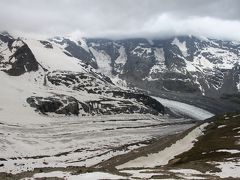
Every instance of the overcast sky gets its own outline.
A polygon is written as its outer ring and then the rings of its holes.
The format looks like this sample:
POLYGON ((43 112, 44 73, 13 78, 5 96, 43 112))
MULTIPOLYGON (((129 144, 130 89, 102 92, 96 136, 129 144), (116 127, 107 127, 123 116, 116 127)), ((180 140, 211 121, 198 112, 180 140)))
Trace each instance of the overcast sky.
POLYGON ((66 35, 92 37, 124 38, 133 37, 147 37, 151 38, 155 37, 160 38, 168 36, 189 34, 219 38, 240 40, 240 0, 0 0, 0 30, 5 30, 11 32, 15 32, 32 36, 43 36, 66 35))

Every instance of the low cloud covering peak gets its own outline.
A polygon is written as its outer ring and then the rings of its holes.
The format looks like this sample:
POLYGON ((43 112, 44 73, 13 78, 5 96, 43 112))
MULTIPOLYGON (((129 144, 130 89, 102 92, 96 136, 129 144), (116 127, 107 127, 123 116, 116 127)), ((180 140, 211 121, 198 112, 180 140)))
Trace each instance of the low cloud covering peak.
POLYGON ((161 38, 178 35, 186 35, 190 34, 209 37, 227 39, 240 40, 240 1, 236 0, 201 0, 197 1, 193 0, 171 0, 167 1, 161 0, 73 0, 43 0, 39 1, 27 0, 0 0, 0 5, 1 9, 0 14, 0 30, 4 30, 21 34, 26 34, 30 36, 44 36, 48 37, 56 35, 67 35, 91 37, 124 38, 136 37, 157 38, 161 38))

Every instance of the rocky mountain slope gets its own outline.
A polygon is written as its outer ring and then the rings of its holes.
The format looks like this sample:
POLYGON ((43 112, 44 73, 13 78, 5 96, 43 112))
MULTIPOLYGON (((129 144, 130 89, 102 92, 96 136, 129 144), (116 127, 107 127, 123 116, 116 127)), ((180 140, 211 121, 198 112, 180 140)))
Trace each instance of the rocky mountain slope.
POLYGON ((239 104, 231 100, 239 96, 240 80, 239 54, 240 42, 227 41, 191 36, 181 36, 162 40, 136 39, 115 40, 103 39, 87 39, 85 38, 75 39, 63 37, 56 37, 48 40, 67 52, 68 55, 79 59, 92 66, 98 72, 104 74, 111 79, 114 84, 123 88, 131 88, 145 93, 164 98, 185 102, 205 109, 215 113, 220 113, 232 111, 240 111, 239 104), (230 96, 232 98, 225 98, 230 96))
POLYGON ((209 119, 204 123, 191 131, 188 130, 182 138, 174 143, 170 146, 156 153, 149 153, 147 148, 144 152, 148 152, 148 155, 143 156, 116 167, 121 170, 120 172, 128 174, 130 178, 163 179, 173 178, 174 179, 239 179, 240 175, 239 171, 240 153, 239 132, 240 126, 239 128, 240 113, 228 113, 223 115, 214 117, 209 119))
MULTIPOLYGON (((92 97, 98 97, 72 106, 78 109, 82 109, 82 114, 93 112, 92 114, 111 114, 111 112, 150 112, 156 114, 163 111, 159 104, 156 111, 153 106, 149 108, 147 101, 155 101, 146 96, 144 102, 139 101, 144 95, 142 94, 134 98, 136 102, 148 106, 147 108, 133 104, 131 109, 125 111, 130 102, 124 101, 118 101, 115 97, 129 98, 133 98, 132 92, 142 92, 163 97, 188 102, 216 113, 227 111, 232 111, 239 110, 236 101, 233 102, 229 95, 235 97, 239 93, 240 83, 240 68, 239 64, 240 50, 240 42, 224 41, 206 38, 199 38, 192 36, 186 36, 171 38, 163 40, 132 39, 120 40, 96 39, 76 39, 60 37, 56 37, 46 40, 34 40, 16 37, 14 38, 6 32, 0 35, 1 42, 0 61, 0 70, 11 76, 20 76, 26 74, 26 72, 33 72, 37 77, 30 76, 36 82, 42 81, 44 87, 55 87, 60 86, 70 90, 88 93, 92 97), (118 107, 122 110, 117 110, 112 104, 113 100, 118 107), (192 99, 195 99, 197 103, 193 103, 192 99), (110 110, 102 112, 104 108, 110 110), (104 104, 99 102, 104 100, 104 104), (119 93, 120 90, 125 93, 119 93), (109 99, 110 95, 113 99, 109 99)), ((30 103, 30 106, 43 113, 47 111, 60 113, 59 109, 63 109, 64 114, 80 114, 75 110, 69 110, 69 106, 65 107, 61 99, 66 99, 63 101, 69 101, 69 97, 64 96, 64 92, 62 92, 62 98, 59 94, 46 97, 39 97, 36 95, 30 95, 27 102, 30 103), (47 104, 47 100, 52 103, 47 104)), ((72 102, 76 102, 74 99, 70 98, 72 102)))
POLYGON ((205 38, 200 38, 192 36, 182 36, 161 40, 135 39, 119 40, 97 39, 82 39, 76 42, 70 39, 57 37, 50 40, 60 45, 73 56, 83 60, 109 77, 113 79, 121 79, 118 83, 134 87, 138 87, 145 90, 153 92, 165 91, 169 91, 200 94, 208 96, 220 96, 225 93, 230 94, 238 93, 240 89, 240 78, 239 80, 240 68, 239 64, 240 58, 240 42, 227 41, 205 38))

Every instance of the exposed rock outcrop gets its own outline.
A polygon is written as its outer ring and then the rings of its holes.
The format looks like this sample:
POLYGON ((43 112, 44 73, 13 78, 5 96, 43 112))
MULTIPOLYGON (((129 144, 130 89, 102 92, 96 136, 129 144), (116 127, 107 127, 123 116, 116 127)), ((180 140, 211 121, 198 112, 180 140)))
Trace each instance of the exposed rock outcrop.
POLYGON ((74 115, 78 115, 79 113, 79 106, 78 101, 74 98, 69 96, 59 95, 54 95, 56 96, 48 97, 36 97, 34 96, 27 98, 27 102, 31 105, 30 106, 34 108, 38 111, 44 114, 48 113, 52 113, 69 115, 73 114, 74 115))
POLYGON ((27 44, 26 44, 20 39, 13 39, 11 36, 7 35, 0 35, 0 45, 4 47, 5 47, 3 51, 0 52, 0 70, 1 70, 12 76, 18 76, 23 74, 26 72, 36 71, 39 69, 38 64, 38 63, 35 58, 35 57, 30 49, 27 44))

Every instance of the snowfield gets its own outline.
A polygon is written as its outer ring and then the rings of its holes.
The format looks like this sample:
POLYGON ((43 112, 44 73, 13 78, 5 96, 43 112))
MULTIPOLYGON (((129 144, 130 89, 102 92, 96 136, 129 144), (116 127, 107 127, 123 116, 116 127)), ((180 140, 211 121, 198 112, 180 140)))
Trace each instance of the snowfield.
POLYGON ((43 48, 43 46, 39 41, 31 39, 27 39, 29 40, 25 40, 25 41, 35 56, 36 59, 45 69, 50 70, 60 70, 71 71, 82 72, 84 71, 82 67, 80 65, 80 60, 72 57, 70 57, 65 54, 64 54, 63 50, 58 47, 57 45, 53 44, 52 43, 53 48, 51 49, 47 48, 43 48))

